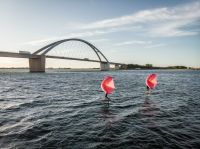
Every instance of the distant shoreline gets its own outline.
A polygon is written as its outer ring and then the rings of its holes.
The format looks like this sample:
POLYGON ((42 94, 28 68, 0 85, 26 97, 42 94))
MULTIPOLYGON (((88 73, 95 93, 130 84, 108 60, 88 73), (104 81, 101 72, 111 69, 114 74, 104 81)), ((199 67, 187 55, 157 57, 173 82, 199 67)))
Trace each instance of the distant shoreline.
MULTIPOLYGON (((180 65, 169 66, 163 67, 153 66, 153 64, 147 64, 143 65, 135 64, 127 64, 125 65, 119 65, 119 70, 153 70, 157 69, 166 70, 170 69, 179 70, 200 70, 200 66, 199 68, 192 67, 188 67, 180 65)), ((100 70, 100 68, 76 68, 62 67, 58 68, 48 67, 45 69, 52 70, 100 70)), ((0 69, 29 69, 29 67, 0 67, 0 69)), ((116 68, 110 68, 110 70, 114 70, 116 68)))
MULTIPOLYGON (((129 70, 200 70, 200 68, 174 68, 166 67, 162 67, 156 68, 158 67, 154 67, 150 68, 135 68, 119 69, 120 70, 126 70, 124 71, 129 70)), ((48 70, 60 70, 75 71, 80 71, 82 70, 85 71, 83 70, 88 71, 93 71, 100 70, 100 68, 45 68, 48 70)), ((10 67, 8 68, 0 68, 0 70, 4 70, 6 69, 10 70, 12 69, 21 70, 19 69, 24 70, 29 70, 28 66, 27 68, 22 67, 18 67, 14 68, 16 67, 12 68, 14 67, 10 67)), ((112 70, 114 70, 114 68, 109 69, 112 70)))

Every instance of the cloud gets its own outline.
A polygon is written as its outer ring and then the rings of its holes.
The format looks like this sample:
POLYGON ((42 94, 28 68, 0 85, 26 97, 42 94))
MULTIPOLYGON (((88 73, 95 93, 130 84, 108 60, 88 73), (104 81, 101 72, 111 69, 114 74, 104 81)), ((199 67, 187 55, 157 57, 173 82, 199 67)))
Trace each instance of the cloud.
POLYGON ((82 27, 84 29, 92 29, 103 28, 118 27, 126 25, 128 25, 136 23, 143 23, 147 21, 151 21, 164 19, 164 16, 166 19, 166 8, 158 8, 160 9, 148 10, 140 11, 140 12, 133 14, 116 18, 104 20, 91 23, 82 27), (165 15, 162 14, 162 15, 159 13, 165 13, 165 15))
POLYGON ((194 35, 198 34, 198 32, 192 31, 188 31, 186 28, 193 25, 199 21, 200 19, 200 1, 196 1, 196 2, 189 3, 175 7, 166 7, 147 10, 143 10, 130 15, 128 15, 116 18, 108 19, 91 23, 82 27, 82 29, 105 29, 117 27, 121 27, 135 25, 145 26, 146 30, 150 35, 155 36, 167 37, 178 36, 187 36, 194 35))
POLYGON ((167 37, 182 36, 186 36, 197 35, 198 33, 198 31, 191 31, 183 28, 186 28, 192 25, 190 20, 180 20, 178 21, 174 21, 167 23, 159 24, 159 26, 155 26, 149 30, 149 33, 154 36, 167 37))
POLYGON ((100 39, 92 39, 88 41, 91 42, 96 42, 94 43, 98 42, 101 42, 108 41, 110 40, 106 38, 102 38, 100 39))
POLYGON ((143 48, 151 48, 162 47, 166 46, 166 44, 160 43, 158 44, 153 44, 147 45, 143 48))
POLYGON ((46 43, 47 43, 59 40, 71 38, 83 38, 96 36, 101 35, 117 32, 124 31, 128 31, 132 30, 130 31, 136 30, 142 27, 138 26, 134 26, 132 27, 127 27, 115 28, 111 28, 103 30, 96 30, 88 31, 76 32, 70 33, 66 36, 62 36, 52 37, 44 39, 31 41, 26 42, 21 44, 22 45, 30 45, 34 46, 39 45, 46 43))
POLYGON ((138 40, 135 40, 131 41, 127 41, 115 44, 115 46, 119 46, 130 45, 143 45, 150 44, 153 42, 151 41, 146 41, 138 40))
POLYGON ((38 40, 30 41, 20 44, 21 45, 30 45, 34 46, 44 44, 42 43, 47 43, 51 41, 54 41, 58 39, 57 37, 53 37, 51 38, 44 39, 38 40))
POLYGON ((167 45, 163 43, 153 43, 152 41, 138 40, 134 40, 132 41, 126 41, 119 43, 114 44, 114 46, 123 46, 136 45, 140 46, 144 48, 149 48, 162 47, 167 45))
POLYGON ((71 33, 67 36, 61 36, 53 37, 45 39, 31 41, 23 43, 25 45, 31 45, 35 46, 36 45, 40 45, 46 43, 55 41, 64 39, 73 38, 89 37, 91 36, 105 34, 108 32, 106 31, 101 30, 97 30, 95 31, 89 31, 83 32, 71 33))
MULTIPOLYGON (((179 5, 175 7, 165 7, 140 11, 132 14, 119 17, 99 21, 86 24, 80 23, 73 23, 73 22, 66 24, 67 28, 73 28, 77 32, 72 32, 65 36, 52 37, 45 39, 30 41, 22 44, 35 45, 39 45, 50 42, 63 39, 72 38, 83 38, 96 36, 108 34, 118 32, 126 31, 130 31, 134 32, 136 31, 142 34, 145 34, 145 36, 164 37, 190 36, 197 35, 200 31, 196 29, 198 27, 200 19, 200 1, 194 1, 196 2, 187 3, 183 5, 179 5), (192 30, 187 29, 196 26, 197 27, 192 30)), ((119 43, 118 46, 122 45, 139 44, 143 44, 142 42, 134 41, 128 41, 124 43, 119 43)), ((149 43, 144 43, 147 44, 149 43)))

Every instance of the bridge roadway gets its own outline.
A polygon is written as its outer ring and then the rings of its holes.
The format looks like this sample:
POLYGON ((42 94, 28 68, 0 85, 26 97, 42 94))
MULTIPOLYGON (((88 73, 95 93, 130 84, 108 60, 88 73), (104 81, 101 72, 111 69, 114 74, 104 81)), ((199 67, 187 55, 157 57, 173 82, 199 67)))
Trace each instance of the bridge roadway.
POLYGON ((37 55, 27 54, 24 53, 24 54, 21 53, 9 52, 0 51, 0 57, 7 57, 20 58, 37 58, 37 55))
MULTIPOLYGON (((10 52, 0 51, 0 57, 6 57, 21 58, 36 59, 41 57, 41 55, 37 55, 25 53, 20 53, 10 52)), ((45 55, 45 59, 46 58, 61 59, 72 60, 82 61, 91 62, 106 63, 104 64, 108 63, 105 61, 93 60, 86 58, 83 59, 79 58, 65 57, 61 56, 57 56, 45 55)), ((109 62, 109 64, 114 65, 126 65, 122 63, 111 62, 109 62)))

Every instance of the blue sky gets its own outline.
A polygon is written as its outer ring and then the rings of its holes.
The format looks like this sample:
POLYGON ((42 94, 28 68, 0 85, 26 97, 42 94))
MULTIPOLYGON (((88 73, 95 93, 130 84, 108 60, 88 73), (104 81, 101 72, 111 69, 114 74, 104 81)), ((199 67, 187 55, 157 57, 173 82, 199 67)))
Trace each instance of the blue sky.
MULTIPOLYGON (((154 0, 72 0, 34 0, 30 1, 24 0, 0 0, 0 51, 11 51, 16 52, 20 50, 34 51, 47 44, 61 39, 74 37, 84 39, 90 41, 102 51, 110 61, 139 64, 143 64, 150 63, 157 66, 182 65, 196 67, 200 67, 200 0, 166 0, 162 1, 154 0)), ((27 60, 21 59, 1 58, 0 67, 9 67, 11 66, 20 67, 28 65, 27 60)), ((47 66, 57 66, 54 60, 47 66)))

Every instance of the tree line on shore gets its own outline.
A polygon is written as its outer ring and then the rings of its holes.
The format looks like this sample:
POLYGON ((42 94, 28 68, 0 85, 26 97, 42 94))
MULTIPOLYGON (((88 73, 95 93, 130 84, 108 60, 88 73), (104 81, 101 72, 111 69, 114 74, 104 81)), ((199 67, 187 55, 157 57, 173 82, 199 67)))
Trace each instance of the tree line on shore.
MULTIPOLYGON (((126 67, 126 69, 197 69, 197 68, 188 67, 184 66, 174 66, 160 67, 154 66, 151 64, 142 65, 136 64, 127 64, 126 67)), ((122 67, 124 66, 121 66, 121 69, 124 69, 122 67)), ((200 69, 199 67, 198 70, 199 69, 200 69)))

